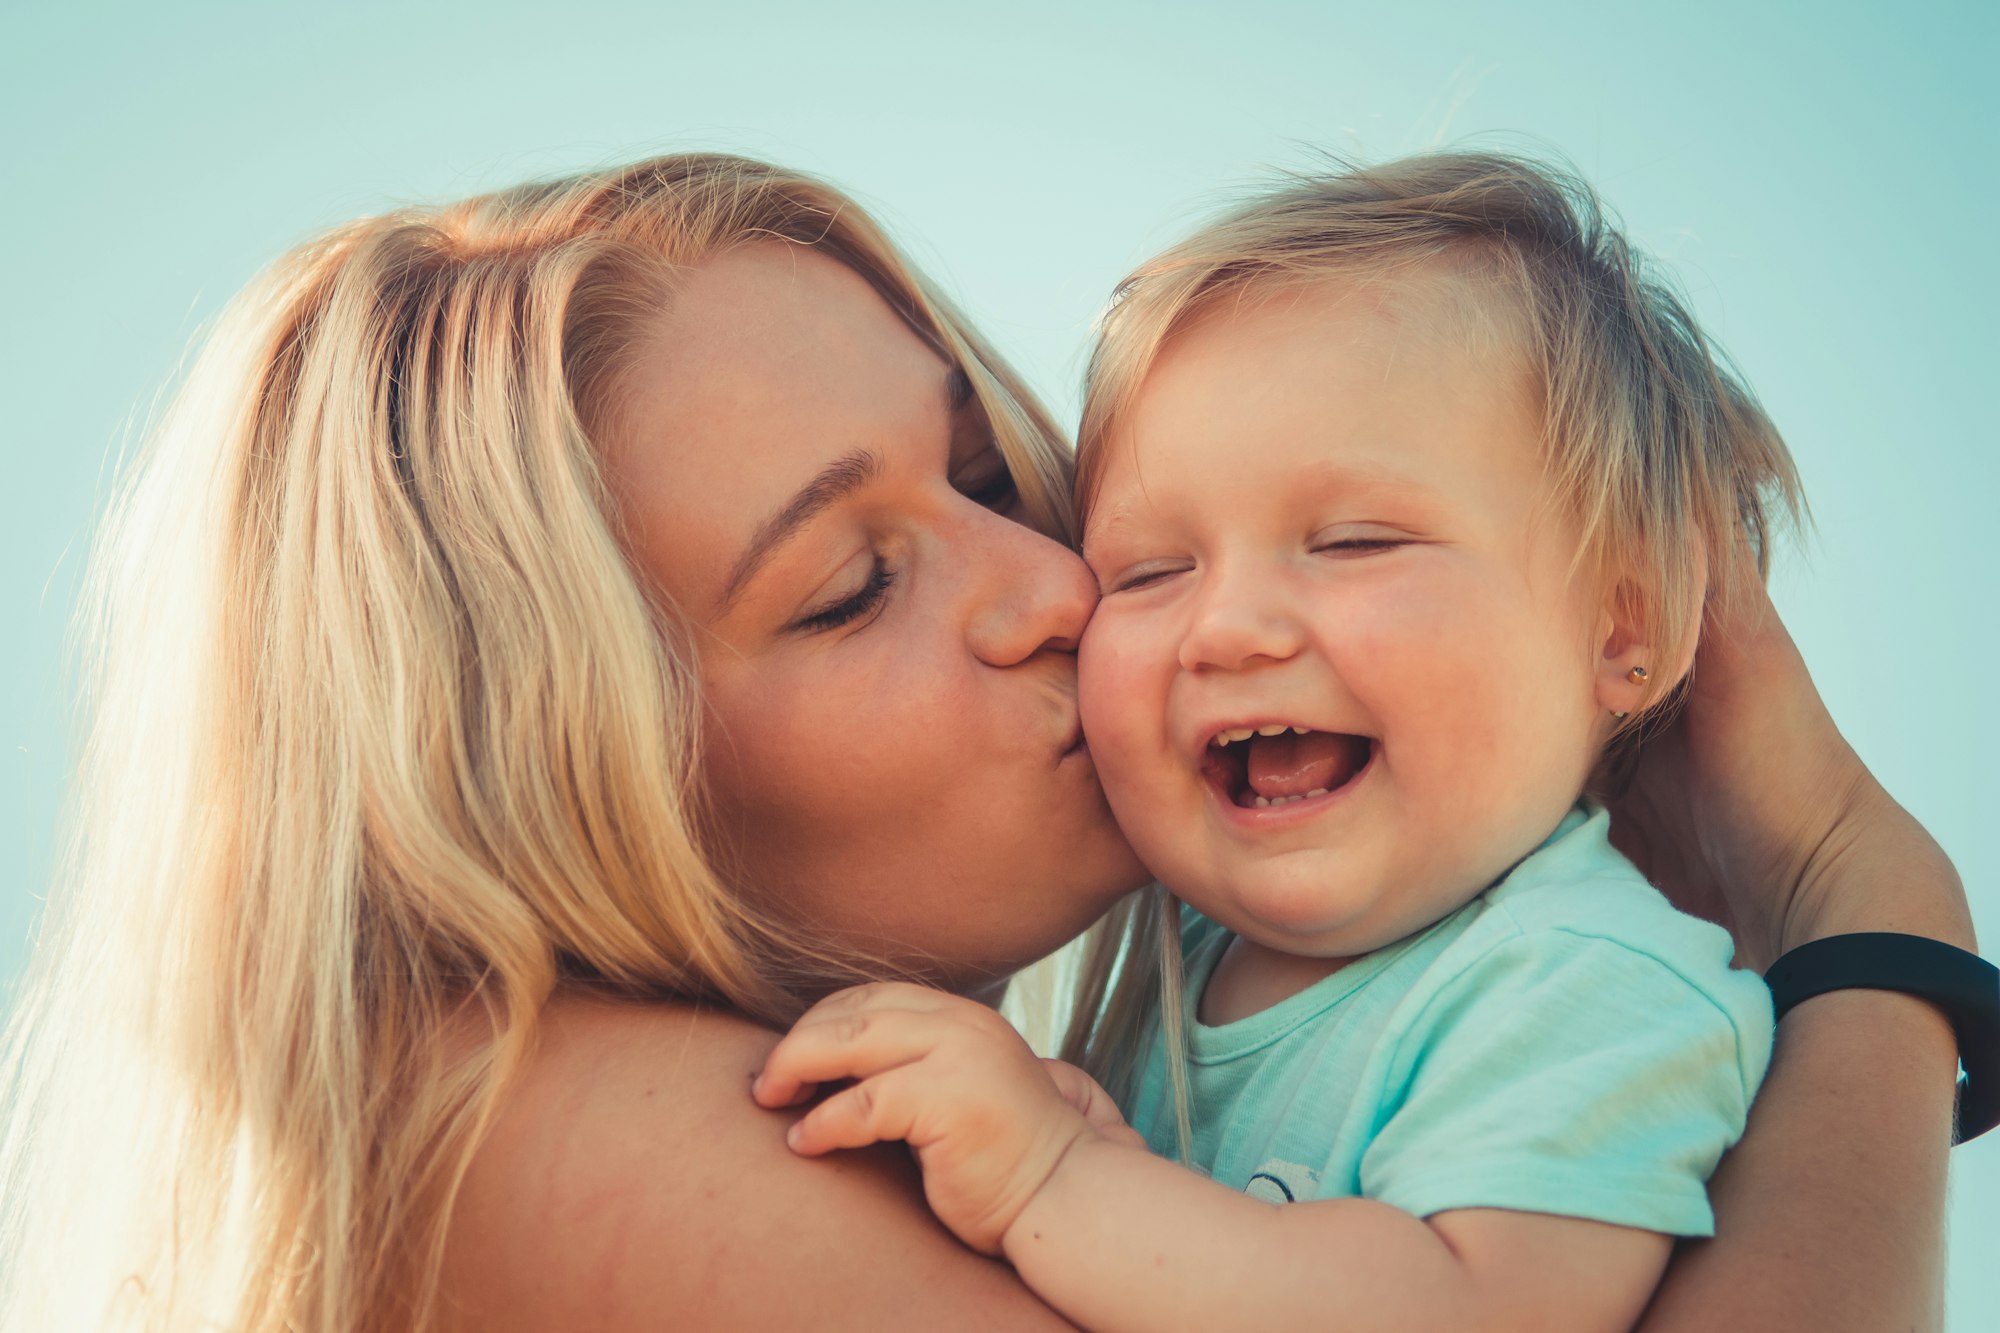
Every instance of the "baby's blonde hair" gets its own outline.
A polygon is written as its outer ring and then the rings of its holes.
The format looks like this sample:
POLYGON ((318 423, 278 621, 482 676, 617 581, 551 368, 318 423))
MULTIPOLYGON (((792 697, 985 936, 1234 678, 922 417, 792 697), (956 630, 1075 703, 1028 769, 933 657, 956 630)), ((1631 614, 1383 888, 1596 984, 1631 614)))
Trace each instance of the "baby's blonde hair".
MULTIPOLYGON (((1801 518, 1803 506, 1793 461, 1773 425, 1667 281, 1628 244, 1589 186, 1565 169, 1497 153, 1453 152, 1412 156, 1371 167, 1297 175, 1218 218, 1136 271, 1118 287, 1090 362, 1077 465, 1079 522, 1088 516, 1112 439, 1166 345, 1205 314, 1257 291, 1330 279, 1461 284, 1472 308, 1500 316, 1490 326, 1511 331, 1539 390, 1550 497, 1574 513, 1582 535, 1573 572, 1616 586, 1662 665, 1687 661, 1699 632, 1704 598, 1729 599, 1747 577, 1733 547, 1748 536, 1758 578, 1766 572, 1773 526, 1801 518)), ((1123 939, 1107 936, 1089 966, 1066 1052, 1124 1090, 1158 985, 1178 978, 1178 938, 1170 902, 1126 909, 1140 925, 1123 939)), ((1643 717, 1659 718, 1680 674, 1656 667, 1645 696, 1612 743, 1627 757, 1643 717)), ((1177 1001, 1163 1015, 1170 1045, 1179 1045, 1177 1001)))
POLYGON ((701 833, 697 675, 690 635, 629 568, 592 438, 615 422, 623 377, 688 265, 749 242, 806 246, 850 266, 971 382, 1034 520, 1066 537, 1069 457, 1058 432, 1011 372, 848 198, 812 178, 732 156, 686 155, 365 219, 304 245, 276 263, 223 314, 112 512, 95 558, 84 626, 93 724, 80 766, 74 845, 49 905, 0 1062, 0 1326, 10 1329, 335 1330, 420 1327, 430 1319, 450 1206, 508 1077, 528 1056, 539 1010, 560 980, 632 997, 710 998, 773 1024, 790 1020, 813 994, 886 972, 758 909, 721 875, 701 833))

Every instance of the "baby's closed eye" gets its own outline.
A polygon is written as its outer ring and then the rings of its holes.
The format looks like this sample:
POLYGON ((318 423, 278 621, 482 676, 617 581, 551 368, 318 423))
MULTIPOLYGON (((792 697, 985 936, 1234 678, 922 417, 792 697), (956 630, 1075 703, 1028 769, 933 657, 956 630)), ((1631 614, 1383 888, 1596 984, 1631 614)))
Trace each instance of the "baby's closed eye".
POLYGON ((1194 565, 1191 560, 1176 558, 1145 561, 1124 567, 1108 577, 1100 579, 1100 587, 1103 595, 1137 591, 1160 583, 1193 569, 1194 565))

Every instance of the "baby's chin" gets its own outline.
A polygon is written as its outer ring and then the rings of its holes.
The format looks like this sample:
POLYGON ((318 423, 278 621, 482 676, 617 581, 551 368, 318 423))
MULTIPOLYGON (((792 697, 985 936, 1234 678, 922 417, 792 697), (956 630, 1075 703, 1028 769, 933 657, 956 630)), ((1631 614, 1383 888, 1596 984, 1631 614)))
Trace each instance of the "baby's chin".
POLYGON ((1378 914, 1365 914, 1357 919, 1333 924, 1316 923, 1307 926, 1236 913, 1236 921, 1218 921, 1234 933, 1275 952, 1298 958, 1328 960, 1350 959, 1376 951, 1410 935, 1429 922, 1394 923, 1378 920, 1378 914))
POLYGON ((1281 854, 1252 865, 1213 867, 1198 879, 1191 873, 1184 888, 1168 875, 1160 877, 1167 887, 1201 914, 1263 947, 1301 958, 1340 959, 1376 951, 1418 932, 1476 898, 1484 884, 1412 884, 1412 877, 1390 871, 1367 873, 1350 854, 1315 847, 1281 854))

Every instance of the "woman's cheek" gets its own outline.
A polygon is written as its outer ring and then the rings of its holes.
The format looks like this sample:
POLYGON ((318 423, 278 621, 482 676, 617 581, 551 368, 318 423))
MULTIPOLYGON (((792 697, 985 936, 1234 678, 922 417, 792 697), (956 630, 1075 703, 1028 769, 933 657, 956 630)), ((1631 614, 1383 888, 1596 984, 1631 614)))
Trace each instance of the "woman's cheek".
POLYGON ((871 792, 881 801, 907 800, 935 766, 920 751, 943 740, 933 722, 951 710, 936 697, 948 687, 929 662, 915 661, 905 671, 852 652, 809 659, 719 664, 704 676, 709 707, 708 769, 717 794, 770 827, 788 819, 809 828, 861 802, 858 794, 871 792))

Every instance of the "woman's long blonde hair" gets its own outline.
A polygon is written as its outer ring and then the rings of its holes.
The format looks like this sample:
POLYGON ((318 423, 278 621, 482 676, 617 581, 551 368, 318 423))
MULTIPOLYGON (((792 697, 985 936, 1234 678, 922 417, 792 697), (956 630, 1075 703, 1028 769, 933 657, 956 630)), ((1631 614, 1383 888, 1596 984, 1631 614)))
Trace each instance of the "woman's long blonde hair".
POLYGON ((6 1037, 0 1170, 0 1325, 8 1329, 315 1330, 420 1326, 429 1319, 451 1202, 507 1079, 529 1050, 541 1005, 565 978, 633 997, 709 998, 771 1023, 795 1016, 805 996, 882 972, 878 961, 834 954, 733 894, 700 836, 696 676, 688 637, 629 569, 590 437, 613 414, 632 351, 691 263, 760 239, 816 248, 864 275, 916 332, 969 374, 1031 513, 1050 534, 1068 534, 1068 456, 1057 430, 1012 374, 849 199, 813 179, 735 157, 691 154, 358 221, 301 247, 274 265, 223 314, 114 507, 94 561, 84 632, 92 727, 82 756, 72 842, 6 1037))
MULTIPOLYGON (((1803 502, 1793 461, 1776 429, 1665 277, 1631 246, 1588 185, 1561 167, 1498 153, 1440 151, 1366 167, 1296 175, 1220 216, 1133 273, 1116 292, 1092 356, 1077 453, 1078 526, 1089 512, 1110 442, 1155 362, 1173 338, 1219 306, 1265 290, 1335 279, 1387 284, 1444 282, 1462 287, 1467 317, 1513 338, 1540 391, 1545 461, 1552 497, 1576 516, 1582 533, 1573 573, 1617 585, 1663 663, 1687 661, 1699 632, 1704 598, 1725 599, 1742 590, 1733 546, 1747 534, 1765 574, 1773 525, 1802 520, 1803 502)), ((1087 962, 1064 1054, 1088 1067, 1123 1101, 1156 1012, 1164 1032, 1183 1148, 1188 1144, 1177 915, 1172 900, 1157 887, 1121 908, 1120 928, 1102 932, 1087 962)), ((1657 669, 1646 699, 1614 737, 1602 777, 1629 765, 1645 730, 1670 713, 1679 676, 1657 669)))

